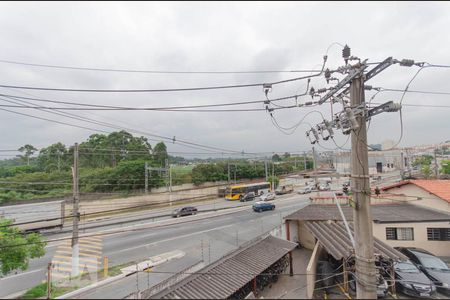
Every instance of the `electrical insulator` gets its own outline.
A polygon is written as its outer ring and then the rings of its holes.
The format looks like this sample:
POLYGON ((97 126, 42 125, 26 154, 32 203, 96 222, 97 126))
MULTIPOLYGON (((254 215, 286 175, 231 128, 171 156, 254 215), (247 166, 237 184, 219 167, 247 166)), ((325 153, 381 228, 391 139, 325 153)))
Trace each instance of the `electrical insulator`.
POLYGON ((400 62, 400 66, 409 66, 407 67, 413 66, 415 62, 413 61, 415 60, 409 59, 402 59, 400 62))
POLYGON ((384 110, 384 111, 389 112, 394 112, 399 111, 402 107, 400 103, 390 103, 389 106, 385 107, 384 110))
POLYGON ((319 136, 317 130, 313 128, 311 128, 311 130, 313 133, 316 140, 317 142, 319 140, 319 136))
POLYGON ((324 74, 327 84, 329 83, 331 77, 331 73, 328 67, 325 71, 325 74, 324 74))
POLYGON ((342 56, 344 59, 346 64, 348 64, 348 61, 351 55, 351 51, 350 47, 347 46, 349 45, 345 45, 342 51, 342 56))
POLYGON ((320 93, 318 94, 323 93, 324 93, 328 90, 326 88, 322 88, 318 90, 317 89, 317 93, 320 93))
POLYGON ((347 108, 345 109, 346 115, 351 124, 351 129, 355 130, 355 129, 359 128, 359 125, 354 114, 353 110, 351 108, 347 108))
POLYGON ((268 93, 272 91, 272 84, 265 83, 264 85, 263 83, 263 89, 266 96, 267 96, 268 93))
POLYGON ((367 90, 372 90, 373 87, 370 85, 364 85, 364 89, 367 90))
POLYGON ((309 94, 310 94, 313 99, 315 92, 315 91, 314 87, 311 87, 309 94))
POLYGON ((309 130, 307 133, 306 131, 306 136, 307 136, 311 143, 311 144, 315 144, 317 141, 317 139, 313 140, 313 138, 312 138, 309 130))
POLYGON ((334 132, 332 128, 331 123, 325 120, 324 122, 325 126, 325 127, 327 130, 329 134, 329 137, 333 137, 334 133, 334 132))

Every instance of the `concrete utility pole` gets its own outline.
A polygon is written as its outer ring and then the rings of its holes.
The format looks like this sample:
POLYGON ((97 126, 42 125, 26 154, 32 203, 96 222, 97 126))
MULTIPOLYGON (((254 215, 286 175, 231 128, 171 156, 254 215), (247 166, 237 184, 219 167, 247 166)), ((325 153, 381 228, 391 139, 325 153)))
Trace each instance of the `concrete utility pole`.
MULTIPOLYGON (((351 131, 351 138, 352 146, 351 151, 352 159, 351 163, 352 169, 351 175, 352 181, 352 190, 354 197, 354 205, 353 214, 355 238, 356 284, 358 299, 377 299, 376 286, 376 277, 377 271, 375 267, 374 254, 374 247, 372 221, 370 202, 370 194, 368 158, 366 122, 366 117, 363 115, 355 117, 359 127, 351 131)), ((364 95, 364 79, 361 75, 352 80, 350 88, 351 107, 356 107, 365 102, 364 95)))
POLYGON ((172 206, 172 177, 171 166, 169 163, 169 198, 170 206, 172 206))
POLYGON ((274 165, 274 161, 272 159, 272 192, 276 191, 275 190, 275 174, 274 169, 275 169, 274 165))
POLYGON ((265 172, 266 182, 268 181, 268 167, 267 160, 264 161, 265 168, 265 172))
POLYGON ((73 216, 72 214, 73 224, 72 241, 71 245, 72 249, 72 276, 74 277, 79 275, 79 243, 78 239, 79 231, 78 226, 80 214, 79 213, 79 200, 78 177, 78 143, 75 143, 74 148, 74 165, 72 170, 73 174, 73 216))
POLYGON ((404 168, 405 164, 404 155, 403 151, 401 152, 400 167, 400 172, 401 178, 403 181, 404 177, 404 168))
POLYGON ((227 165, 228 171, 228 184, 230 181, 230 164, 228 161, 227 165))
POLYGON ((315 182, 316 188, 318 188, 318 184, 317 171, 317 165, 315 149, 316 148, 312 147, 313 155, 314 174, 315 182))
POLYGON ((52 269, 52 263, 48 263, 47 274, 47 299, 51 299, 51 289, 52 279, 51 275, 52 269))
POLYGON ((149 163, 145 162, 145 194, 148 194, 148 164, 149 163))
POLYGON ((306 171, 307 167, 307 160, 306 151, 304 151, 303 155, 304 153, 304 171, 306 171))
POLYGON ((434 154, 435 170, 435 176, 437 180, 439 176, 439 170, 437 160, 437 149, 434 150, 434 154))

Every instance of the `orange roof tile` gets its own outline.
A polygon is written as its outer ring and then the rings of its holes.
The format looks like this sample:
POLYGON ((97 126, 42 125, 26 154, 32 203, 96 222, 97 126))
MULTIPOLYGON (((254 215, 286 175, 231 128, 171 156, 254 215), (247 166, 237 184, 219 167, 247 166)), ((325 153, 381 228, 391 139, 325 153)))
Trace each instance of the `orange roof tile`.
POLYGON ((388 190, 395 187, 399 187, 408 184, 413 184, 442 199, 450 203, 450 180, 407 180, 409 181, 404 181, 382 188, 383 191, 388 190))

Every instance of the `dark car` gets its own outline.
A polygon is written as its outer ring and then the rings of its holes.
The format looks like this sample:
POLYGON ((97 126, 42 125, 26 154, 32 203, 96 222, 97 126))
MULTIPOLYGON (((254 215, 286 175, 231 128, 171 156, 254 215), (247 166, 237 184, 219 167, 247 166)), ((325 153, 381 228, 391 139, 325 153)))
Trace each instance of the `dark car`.
POLYGON ((249 201, 253 200, 256 196, 254 192, 248 192, 250 193, 246 193, 244 196, 240 197, 240 201, 242 202, 249 201))
POLYGON ((417 267, 420 270, 435 284, 439 292, 444 293, 448 295, 450 294, 450 269, 446 263, 431 253, 425 250, 419 248, 409 247, 394 247, 399 251, 408 257, 417 267))
POLYGON ((172 217, 179 217, 189 215, 195 215, 197 212, 198 211, 197 208, 193 207, 182 207, 184 208, 179 208, 174 210, 172 213, 172 217))
POLYGON ((273 210, 275 209, 275 205, 273 203, 265 202, 255 202, 252 207, 255 212, 261 212, 267 210, 273 210))
POLYGON ((405 261, 399 262, 394 262, 395 280, 396 290, 410 296, 415 297, 429 297, 436 292, 436 287, 432 281, 422 272, 409 260, 405 261))

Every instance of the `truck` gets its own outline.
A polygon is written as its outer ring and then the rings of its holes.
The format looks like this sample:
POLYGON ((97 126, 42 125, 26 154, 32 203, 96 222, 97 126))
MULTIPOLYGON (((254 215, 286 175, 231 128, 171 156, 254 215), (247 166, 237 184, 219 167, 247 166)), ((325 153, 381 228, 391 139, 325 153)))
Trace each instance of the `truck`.
POLYGON ((287 185, 282 185, 278 187, 275 191, 276 196, 277 195, 281 195, 289 193, 292 193, 294 190, 294 186, 291 184, 287 185))

